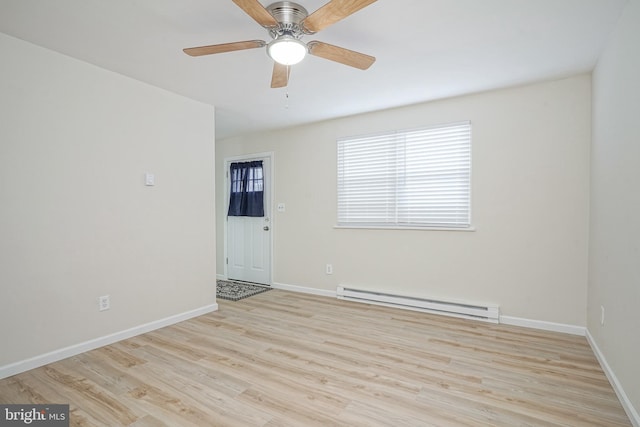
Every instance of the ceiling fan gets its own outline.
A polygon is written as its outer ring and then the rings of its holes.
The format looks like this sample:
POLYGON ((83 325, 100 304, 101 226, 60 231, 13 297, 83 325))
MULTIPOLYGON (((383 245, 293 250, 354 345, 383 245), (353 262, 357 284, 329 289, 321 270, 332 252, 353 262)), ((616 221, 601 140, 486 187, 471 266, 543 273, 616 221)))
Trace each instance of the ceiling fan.
POLYGON ((300 62, 307 53, 363 70, 368 69, 375 61, 375 57, 318 41, 310 41, 306 43, 301 40, 303 36, 313 34, 345 18, 376 1, 377 0, 332 0, 311 14, 299 4, 289 1, 279 1, 265 7, 257 0, 233 0, 233 2, 269 32, 272 39, 269 43, 262 40, 251 40, 182 49, 189 56, 198 56, 265 47, 267 48, 267 53, 274 61, 271 88, 287 87, 289 76, 290 66, 300 62))

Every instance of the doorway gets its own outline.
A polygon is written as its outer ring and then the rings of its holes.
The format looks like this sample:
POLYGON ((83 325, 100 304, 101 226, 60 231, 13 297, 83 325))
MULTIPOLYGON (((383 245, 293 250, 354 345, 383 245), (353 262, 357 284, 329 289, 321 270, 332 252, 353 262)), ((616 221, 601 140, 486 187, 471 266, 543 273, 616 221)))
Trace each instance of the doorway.
MULTIPOLYGON (((225 162, 226 212, 226 275, 228 279, 271 285, 271 256, 272 244, 271 240, 272 230, 271 212, 272 204, 271 196, 272 176, 272 153, 229 158, 225 162), (262 190, 263 212, 244 215, 232 211, 230 216, 229 204, 232 198, 242 185, 237 184, 238 166, 252 164, 247 172, 249 183, 244 190, 254 191, 262 190)), ((256 192, 250 195, 255 199, 256 192)))

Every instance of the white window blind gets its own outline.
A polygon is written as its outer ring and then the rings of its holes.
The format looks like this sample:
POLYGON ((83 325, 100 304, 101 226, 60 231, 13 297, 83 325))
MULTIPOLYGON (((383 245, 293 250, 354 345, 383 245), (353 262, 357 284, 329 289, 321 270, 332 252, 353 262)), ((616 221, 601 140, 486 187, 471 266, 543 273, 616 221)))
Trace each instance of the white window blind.
POLYGON ((338 177, 338 226, 400 227, 445 227, 470 228, 471 132, 470 121, 418 129, 391 132, 373 135, 339 139, 337 143, 338 177))

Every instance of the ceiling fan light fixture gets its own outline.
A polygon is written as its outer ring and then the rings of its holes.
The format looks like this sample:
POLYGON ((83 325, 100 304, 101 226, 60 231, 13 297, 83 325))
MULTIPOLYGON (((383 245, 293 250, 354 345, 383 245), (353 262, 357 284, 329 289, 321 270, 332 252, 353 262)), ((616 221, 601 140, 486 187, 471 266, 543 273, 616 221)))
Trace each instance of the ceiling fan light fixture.
POLYGON ((267 47, 267 53, 273 60, 283 65, 294 65, 303 60, 307 52, 307 47, 305 43, 291 36, 282 36, 270 42, 267 47))

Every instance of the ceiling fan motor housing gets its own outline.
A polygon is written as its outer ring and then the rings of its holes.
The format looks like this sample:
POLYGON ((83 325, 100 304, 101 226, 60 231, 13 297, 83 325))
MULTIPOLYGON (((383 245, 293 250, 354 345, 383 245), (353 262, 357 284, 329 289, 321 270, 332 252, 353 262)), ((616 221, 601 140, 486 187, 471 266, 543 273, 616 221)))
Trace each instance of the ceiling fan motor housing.
POLYGON ((301 25, 300 24, 308 15, 308 11, 302 6, 294 2, 286 1, 280 1, 267 6, 266 9, 278 22, 278 26, 269 30, 271 37, 275 39, 284 35, 299 39, 306 34, 301 25))

